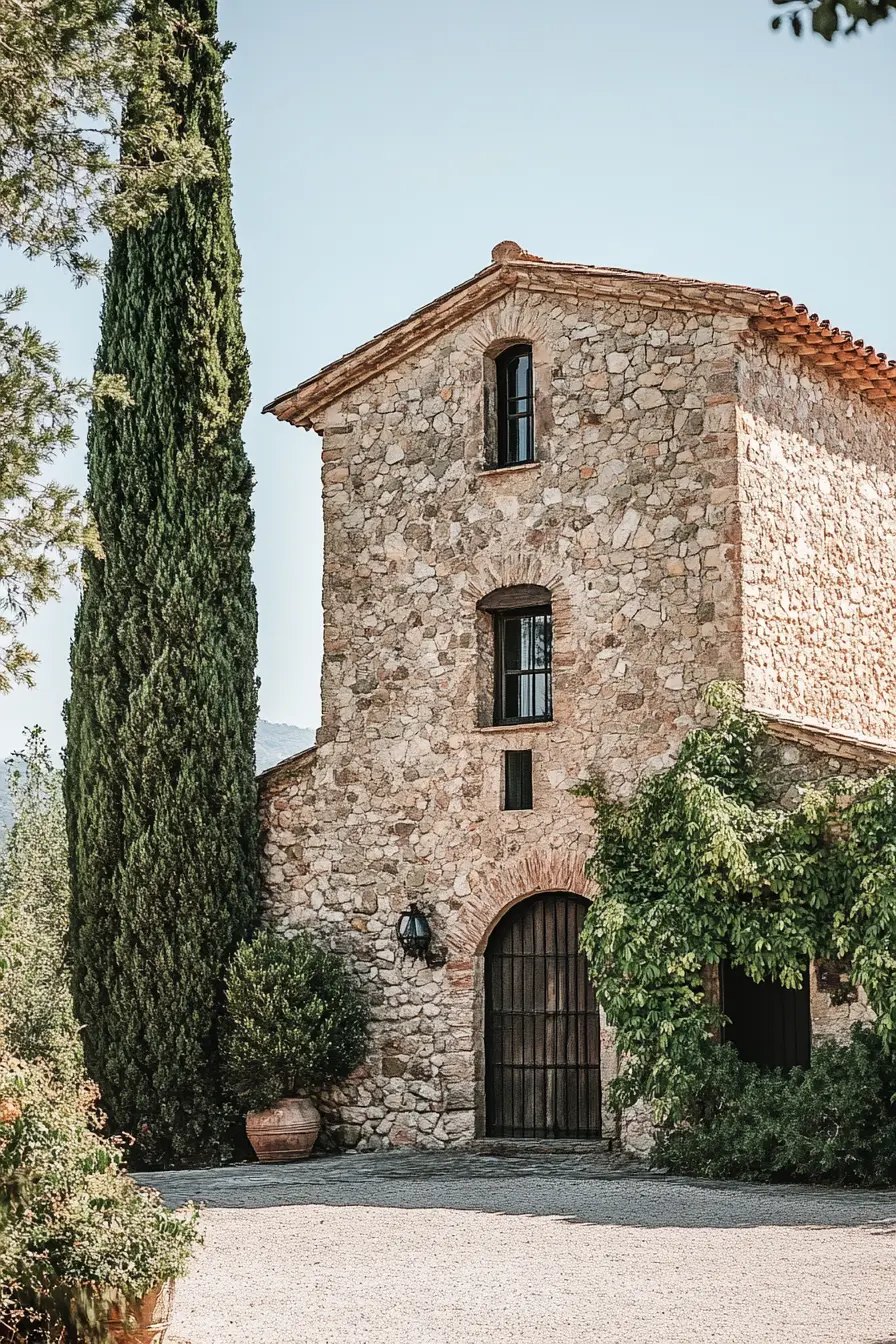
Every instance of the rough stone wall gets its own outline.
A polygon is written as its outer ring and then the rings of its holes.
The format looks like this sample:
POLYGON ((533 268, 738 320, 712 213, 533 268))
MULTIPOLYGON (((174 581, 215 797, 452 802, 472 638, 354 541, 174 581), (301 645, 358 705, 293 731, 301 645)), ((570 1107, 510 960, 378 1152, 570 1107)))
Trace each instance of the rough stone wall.
POLYGON ((768 783, 773 801, 786 808, 797 804, 801 786, 831 782, 839 779, 853 783, 868 779, 896 764, 896 749, 875 748, 856 741, 844 740, 838 741, 820 730, 802 728, 787 722, 781 722, 772 717, 769 722, 769 732, 760 746, 759 766, 763 779, 768 783))
MULTIPOLYGON (((743 676, 740 623, 737 369, 745 319, 532 292, 510 296, 330 408, 321 419, 325 521, 323 719, 316 752, 268 774, 263 795, 264 863, 269 916, 284 930, 312 926, 349 957, 369 993, 374 1021, 368 1063, 347 1085, 323 1100, 327 1131, 334 1142, 366 1148, 410 1144, 435 1147, 469 1142, 483 1125, 482 956, 489 931, 511 904, 535 892, 558 890, 591 895, 582 867, 591 839, 591 807, 569 795, 570 784, 599 770, 616 793, 627 793, 644 771, 667 766, 700 713, 699 691, 710 679, 743 676), (490 658, 477 601, 499 586, 540 583, 551 590, 554 616, 554 722, 498 729, 481 725, 490 658), (519 339, 534 345, 538 464, 507 470, 484 470, 483 382, 488 354, 519 339), (424 904, 447 962, 435 969, 403 960, 393 932, 396 917, 412 898, 424 904), (523 747, 533 751, 534 805, 532 812, 500 811, 502 752, 523 747)), ((604 1083, 615 1069, 612 1032, 601 1031, 604 1083)))
POLYGON ((590 840, 590 807, 567 792, 573 782, 600 769, 613 789, 628 790, 643 770, 668 764, 698 711, 698 689, 711 678, 740 675, 736 572, 735 350, 742 319, 530 293, 501 302, 329 410, 322 424, 325 529, 323 719, 316 752, 291 775, 274 772, 265 791, 265 878, 271 917, 285 929, 312 923, 347 953, 369 987, 375 1020, 368 1072, 333 1101, 336 1138, 365 1145, 466 1142, 475 1133, 481 1112, 482 1065, 476 988, 487 932, 508 906, 531 892, 560 889, 589 894, 582 867, 590 840), (483 663, 475 603, 495 587, 535 582, 551 589, 554 614, 554 723, 520 728, 477 727, 483 663), (503 471, 483 470, 483 378, 487 353, 514 339, 534 344, 538 465, 503 471), (435 970, 401 960, 393 922, 411 897, 422 900, 449 960, 435 970), (500 811, 502 752, 522 748, 533 749, 534 807, 530 813, 500 811))
POLYGON ((739 360, 743 574, 743 636, 747 696, 756 707, 827 724, 838 730, 896 742, 896 660, 892 657, 896 608, 896 417, 890 403, 873 402, 772 342, 757 337, 746 342, 739 360))

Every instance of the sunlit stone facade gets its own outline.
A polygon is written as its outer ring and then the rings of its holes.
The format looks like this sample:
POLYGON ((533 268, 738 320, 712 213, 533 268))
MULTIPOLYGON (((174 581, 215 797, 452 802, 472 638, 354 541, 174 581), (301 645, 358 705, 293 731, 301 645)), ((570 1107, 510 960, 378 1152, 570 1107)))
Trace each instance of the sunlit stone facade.
MULTIPOLYGON (((671 762, 685 733, 705 718, 700 689, 718 677, 741 680, 751 702, 779 725, 782 792, 802 773, 861 772, 889 758, 896 730, 892 647, 896 585, 896 424, 891 401, 874 400, 754 326, 759 294, 627 273, 549 267, 521 254, 500 256, 481 282, 478 306, 460 290, 406 323, 331 368, 273 409, 321 434, 325 534, 323 712, 317 747, 262 776, 263 864, 268 916, 285 931, 307 926, 348 955, 370 994, 373 1024, 369 1062, 345 1088, 323 1100, 328 1133, 335 1142, 363 1147, 463 1145, 484 1133, 483 955, 492 926, 520 899, 539 892, 592 893, 583 872, 591 834, 591 808, 569 792, 573 783, 599 771, 617 794, 671 762), (547 589, 553 616, 553 717, 549 723, 493 726, 494 616, 480 604, 499 589, 547 589), (493 466, 488 389, 496 353, 519 341, 532 346, 536 462, 501 470, 493 466), (401 957, 394 922, 411 900, 427 910, 445 964, 431 967, 401 957), (532 751, 533 807, 522 812, 502 810, 503 752, 532 751), (516 275, 503 290, 489 276, 516 275)), ((835 1009, 813 990, 817 1030, 841 1032, 862 1005, 835 1009)), ((603 1082, 615 1069, 612 1032, 600 1031, 603 1082)), ((615 1117, 604 1115, 603 1136, 617 1136, 615 1117)))

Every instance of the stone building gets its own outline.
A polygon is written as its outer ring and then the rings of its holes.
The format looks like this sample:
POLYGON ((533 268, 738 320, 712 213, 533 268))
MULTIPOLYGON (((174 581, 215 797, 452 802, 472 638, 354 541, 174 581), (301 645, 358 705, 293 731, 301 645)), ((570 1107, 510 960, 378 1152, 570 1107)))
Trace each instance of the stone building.
MULTIPOLYGON (((796 775, 867 771, 896 752, 896 662, 892 655, 896 582, 896 364, 775 292, 590 266, 549 263, 505 241, 484 270, 271 403, 268 412, 321 436, 325 532, 323 718, 315 747, 262 775, 264 878, 270 919, 286 930, 309 926, 348 955, 370 991, 374 1022, 368 1065, 325 1105, 334 1141, 362 1147, 465 1144, 480 1136, 581 1139, 616 1135, 600 1091, 615 1069, 612 1037, 586 990, 574 938, 591 891, 584 874, 593 814, 569 787, 599 771, 617 794, 673 760, 683 736, 702 718, 701 689, 716 678, 736 678, 776 731, 782 789, 796 775), (427 961, 402 954, 395 921, 413 903, 426 914, 434 938, 427 961)), ((799 1038, 846 1030, 862 1003, 835 1007, 815 974, 773 1008, 799 1038)))

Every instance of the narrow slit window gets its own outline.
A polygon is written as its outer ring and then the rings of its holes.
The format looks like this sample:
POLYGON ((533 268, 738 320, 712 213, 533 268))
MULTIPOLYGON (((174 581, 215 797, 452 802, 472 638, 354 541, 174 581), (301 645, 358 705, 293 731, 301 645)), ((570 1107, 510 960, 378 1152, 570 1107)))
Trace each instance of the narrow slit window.
POLYGON ((504 810, 531 810, 533 806, 532 779, 532 750, 518 750, 504 752, 504 810))
POLYGON ((498 466, 520 465, 534 461, 533 371, 531 346, 519 344, 504 351, 496 358, 497 392, 498 466))
POLYGON ((496 632, 495 723, 502 724, 551 721, 552 717, 552 620, 550 607, 541 607, 523 611, 510 611, 496 616, 496 632))

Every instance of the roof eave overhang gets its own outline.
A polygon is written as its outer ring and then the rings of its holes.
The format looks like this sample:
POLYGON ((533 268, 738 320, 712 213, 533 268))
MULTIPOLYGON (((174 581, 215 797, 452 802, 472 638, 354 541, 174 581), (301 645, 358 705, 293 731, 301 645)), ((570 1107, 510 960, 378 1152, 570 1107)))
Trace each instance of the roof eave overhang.
POLYGON ((309 430, 328 406, 492 304, 497 299, 518 288, 556 293, 589 294, 661 307, 682 306, 709 313, 724 310, 746 314, 761 313, 763 301, 775 296, 763 291, 614 269, 525 259, 495 263, 328 366, 314 376, 266 405, 263 412, 309 430))
POLYGON ((262 410, 304 429, 313 428, 314 420, 327 406, 368 381, 377 374, 401 361, 442 333, 460 324, 514 288, 518 278, 510 266, 493 264, 447 294, 440 297, 342 358, 327 366, 316 375, 266 405, 262 410))
POLYGON ((302 428, 311 429, 329 406, 515 289, 594 296, 664 308, 685 306, 692 311, 711 313, 729 312, 744 317, 754 328, 850 383, 873 400, 896 401, 896 364, 844 331, 840 331, 779 292, 607 268, 524 259, 495 263, 332 364, 264 407, 264 411, 302 428))
POLYGON ((256 774, 256 784, 260 787, 265 788, 269 785, 291 777, 299 767, 310 763, 317 751, 317 745, 312 745, 256 774))

